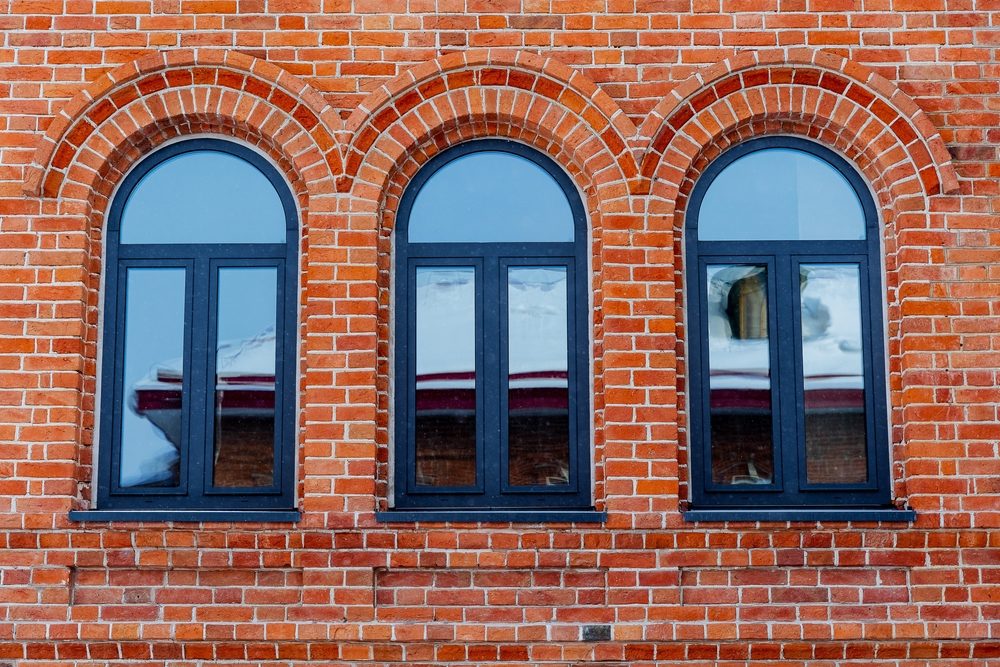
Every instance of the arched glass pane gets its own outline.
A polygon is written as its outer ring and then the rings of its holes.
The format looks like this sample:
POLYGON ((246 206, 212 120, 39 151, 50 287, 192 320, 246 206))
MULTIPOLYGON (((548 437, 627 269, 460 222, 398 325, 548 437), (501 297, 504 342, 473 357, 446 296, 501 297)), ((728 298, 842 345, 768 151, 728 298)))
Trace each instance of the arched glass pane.
POLYGON ((847 179, 828 162, 807 152, 785 148, 773 148, 753 152, 741 157, 723 169, 707 189, 698 214, 698 240, 863 240, 865 236, 865 219, 861 203, 847 179))
POLYGON ((420 190, 411 209, 408 226, 408 241, 413 243, 432 242, 570 242, 574 240, 573 218, 569 203, 561 187, 546 170, 524 157, 501 151, 479 151, 453 160, 432 175, 420 190))
POLYGON ((122 214, 120 240, 122 244, 235 243, 283 243, 285 239, 285 215, 278 193, 262 172, 245 160, 226 152, 211 150, 199 150, 184 153, 168 159, 155 167, 142 179, 129 196, 122 214))

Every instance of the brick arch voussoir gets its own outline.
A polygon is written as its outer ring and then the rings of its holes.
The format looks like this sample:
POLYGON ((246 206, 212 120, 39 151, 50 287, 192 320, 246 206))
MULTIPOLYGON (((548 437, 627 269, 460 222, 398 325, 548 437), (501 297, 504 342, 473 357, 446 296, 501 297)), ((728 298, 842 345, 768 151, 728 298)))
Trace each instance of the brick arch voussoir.
POLYGON ((862 65, 828 52, 800 48, 789 50, 741 51, 732 57, 696 73, 680 84, 653 109, 639 130, 644 146, 640 164, 640 172, 646 193, 652 185, 650 181, 664 157, 667 147, 673 144, 681 128, 716 102, 750 90, 766 90, 781 86, 791 86, 797 96, 807 96, 810 91, 824 91, 859 106, 863 113, 887 126, 913 163, 927 196, 955 193, 958 188, 958 178, 944 142, 924 112, 893 83, 862 65))
POLYGON ((48 185, 46 196, 58 196, 62 213, 99 213, 105 210, 112 191, 132 165, 166 141, 192 135, 212 134, 233 137, 256 147, 271 158, 286 177, 303 210, 307 210, 308 197, 334 193, 334 178, 322 149, 315 141, 315 130, 309 131, 300 122, 262 99, 215 85, 196 85, 183 89, 168 89, 134 99, 106 118, 83 138, 81 145, 73 148, 72 159, 63 169, 49 171, 59 179, 48 185))
POLYGON ((412 110, 438 97, 462 90, 499 87, 524 92, 567 108, 577 114, 615 157, 620 169, 629 182, 634 182, 638 173, 636 157, 628 143, 638 130, 613 99, 585 75, 553 59, 526 52, 484 49, 452 53, 418 65, 374 90, 346 120, 344 142, 345 175, 340 191, 348 191, 365 157, 380 135, 412 110))
POLYGON ((905 210, 924 207, 924 183, 906 146, 902 145, 891 127, 852 101, 837 98, 829 92, 780 85, 764 90, 747 90, 717 101, 679 127, 658 164, 651 180, 650 211, 659 214, 672 215, 674 231, 680 233, 687 200, 697 178, 711 162, 731 146, 755 137, 780 134, 811 138, 842 153, 861 171, 870 185, 883 214, 883 222, 887 229, 892 226, 894 210, 905 210))
MULTIPOLYGON (((422 164, 449 146, 477 138, 508 138, 534 147, 551 157, 564 168, 586 195, 593 212, 627 212, 629 208, 628 176, 622 169, 618 158, 584 118, 573 110, 529 91, 497 87, 479 87, 475 89, 452 91, 423 102, 382 130, 355 167, 355 175, 350 192, 355 202, 354 210, 393 211, 392 201, 401 197, 403 189, 422 164)), ((391 221, 391 215, 382 217, 391 221)))
POLYGON ((154 53, 123 65, 103 75, 67 102, 52 121, 37 148, 23 184, 24 192, 30 196, 58 197, 68 169, 83 144, 106 120, 137 100, 146 100, 163 91, 174 91, 190 97, 204 106, 201 112, 212 116, 211 102, 214 98, 197 89, 205 86, 238 91, 244 96, 256 98, 278 109, 304 127, 323 154, 327 170, 334 176, 342 171, 340 145, 336 139, 344 124, 319 92, 297 77, 272 64, 245 54, 229 51, 198 51, 183 49, 154 53))
MULTIPOLYGON (((379 507, 384 507, 388 497, 389 423, 391 398, 390 381, 392 241, 396 210, 408 183, 431 158, 450 147, 476 138, 506 138, 534 147, 561 166, 579 188, 590 219, 595 362, 593 384, 595 414, 603 414, 604 381, 602 368, 603 326, 602 252, 604 231, 601 221, 629 211, 632 204, 628 183, 616 156, 580 113, 530 89, 519 89, 497 85, 451 90, 419 103, 381 129, 359 161, 349 191, 351 228, 372 235, 377 248, 377 273, 374 286, 377 296, 370 304, 376 323, 377 358, 376 363, 376 445, 379 449, 375 496, 379 507)), ((597 466, 603 466, 602 445, 597 445, 597 466)))

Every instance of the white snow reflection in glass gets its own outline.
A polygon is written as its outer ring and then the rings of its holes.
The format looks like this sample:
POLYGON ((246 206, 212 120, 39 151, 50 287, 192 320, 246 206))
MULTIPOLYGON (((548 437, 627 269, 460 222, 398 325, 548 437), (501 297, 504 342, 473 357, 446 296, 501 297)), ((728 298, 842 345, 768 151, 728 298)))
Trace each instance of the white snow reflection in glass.
POLYGON ((452 487, 471 486, 476 483, 476 384, 475 267, 439 267, 421 266, 416 268, 416 360, 415 433, 416 483, 423 486, 452 487))
POLYGON ((802 318, 802 350, 804 374, 806 467, 808 483, 864 483, 867 479, 867 452, 859 270, 857 264, 801 264, 800 283, 802 318))
POLYGON ((567 378, 567 272, 565 267, 509 267, 508 272, 508 410, 507 418, 508 456, 508 483, 513 486, 562 485, 569 483, 569 396, 567 378))
POLYGON ((712 479, 715 484, 770 484, 773 478, 772 414, 768 320, 768 279, 766 265, 708 265, 707 270, 708 299, 707 318, 710 372, 710 412, 712 479))
POLYGON ((698 240, 859 240, 865 238, 864 213, 859 199, 847 179, 827 161, 803 151, 785 148, 774 148, 756 151, 739 158, 722 170, 707 189, 698 214, 698 240))
POLYGON ((126 272, 126 295, 124 345, 123 399, 126 404, 121 411, 121 442, 119 484, 123 487, 173 487, 178 486, 182 428, 185 304, 185 268, 129 268, 126 272))
POLYGON ((572 213, 564 192, 554 178, 544 169, 532 161, 514 154, 500 151, 479 151, 455 159, 434 173, 419 191, 411 208, 406 239, 411 243, 444 242, 448 243, 523 242, 571 242, 575 239, 572 213))

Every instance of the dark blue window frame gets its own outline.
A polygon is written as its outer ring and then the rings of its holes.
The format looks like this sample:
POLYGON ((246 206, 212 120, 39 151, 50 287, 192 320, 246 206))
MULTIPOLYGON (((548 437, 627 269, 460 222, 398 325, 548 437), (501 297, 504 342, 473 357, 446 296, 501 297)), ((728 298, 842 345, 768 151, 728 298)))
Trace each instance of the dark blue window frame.
MULTIPOLYGON (((431 159, 411 181, 401 200, 395 237, 394 290, 395 294, 394 505, 398 510, 583 510, 591 508, 591 475, 587 263, 589 256, 586 211, 572 181, 553 160, 526 146, 509 140, 485 139, 454 146, 431 159), (506 482, 505 394, 502 381, 507 369, 507 345, 506 330, 507 296, 501 276, 508 266, 558 266, 567 269, 567 334, 570 440, 570 484, 556 487, 509 487, 506 482), (415 365, 416 304, 413 289, 417 265, 476 267, 476 358, 477 484, 473 487, 418 487, 415 480, 416 454, 414 445, 415 365), (419 191, 439 169, 456 159, 480 151, 503 151, 528 159, 543 169, 556 181, 568 201, 573 218, 574 240, 570 242, 408 243, 407 232, 410 213, 419 191)), ((535 513, 529 516, 545 521, 556 517, 535 513)), ((484 520, 509 516, 483 514, 484 520)))
POLYGON ((753 139, 726 151, 707 168, 692 191, 685 228, 685 244, 688 311, 689 397, 689 452, 692 504, 697 508, 741 509, 754 508, 888 508, 891 502, 884 346, 880 229, 876 207, 864 180, 850 164, 834 152, 806 139, 782 136, 753 139), (706 264, 759 264, 768 266, 768 289, 771 372, 771 391, 773 414, 774 479, 767 485, 713 485, 709 423, 709 365, 706 304, 707 292, 706 264), (810 484, 806 482, 801 337, 801 308, 798 298, 799 263, 850 263, 859 265, 868 481, 858 484, 810 484), (861 240, 727 241, 702 241, 698 239, 698 212, 709 186, 727 166, 754 151, 783 148, 806 152, 827 162, 846 178, 862 205, 866 237, 861 240))
POLYGON ((97 492, 98 511, 71 513, 73 519, 155 518, 158 512, 168 511, 166 518, 181 520, 240 518, 241 511, 258 511, 246 520, 288 520, 296 518, 287 512, 279 516, 274 510, 290 510, 294 505, 296 333, 298 219, 294 198, 278 171, 264 158, 249 148, 221 139, 201 138, 174 143, 146 157, 126 176, 111 205, 106 234, 106 273, 104 289, 103 364, 101 376, 101 408, 97 492), (211 488, 213 392, 213 370, 216 366, 214 339, 216 328, 218 269, 224 267, 274 267, 277 273, 276 326, 274 485, 260 488, 211 488), (125 324, 125 272, 128 267, 183 268, 186 274, 182 431, 180 486, 167 488, 148 487, 124 488, 119 487, 121 441, 125 324), (275 189, 284 212, 284 243, 122 244, 119 240, 124 207, 131 193, 148 173, 166 160, 188 152, 207 150, 228 153, 245 161, 261 172, 275 189), (211 516, 198 512, 215 510, 211 516))

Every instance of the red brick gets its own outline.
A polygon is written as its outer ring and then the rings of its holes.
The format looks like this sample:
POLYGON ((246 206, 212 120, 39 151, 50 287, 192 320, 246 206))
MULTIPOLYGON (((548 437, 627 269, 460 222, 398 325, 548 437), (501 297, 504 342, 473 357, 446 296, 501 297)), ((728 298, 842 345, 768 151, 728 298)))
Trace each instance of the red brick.
POLYGON ((401 664, 629 665, 764 661, 793 665, 955 663, 995 659, 1000 515, 997 322, 1000 96, 988 5, 945 13, 943 0, 895 0, 873 8, 853 0, 684 2, 560 0, 555 4, 386 2, 221 0, 60 2, 13 0, 0 24, 10 36, 0 76, 0 417, 0 604, 5 610, 0 659, 23 665, 186 662, 401 664), (856 165, 877 196, 883 236, 893 480, 897 497, 919 511, 917 524, 685 523, 678 512, 689 486, 683 219, 694 182, 728 146, 765 134, 801 134, 829 145, 856 165), (162 143, 189 134, 233 135, 265 152, 290 181, 303 210, 298 461, 299 524, 72 523, 66 511, 87 507, 93 494, 103 225, 114 189, 130 167, 162 143), (502 136, 536 146, 565 168, 585 198, 592 236, 594 493, 608 524, 399 525, 378 523, 372 513, 389 500, 392 225, 402 192, 421 164, 447 146, 479 136, 502 136), (611 642, 580 642, 582 625, 612 625, 611 642), (458 60, 471 43, 491 47, 458 60))

